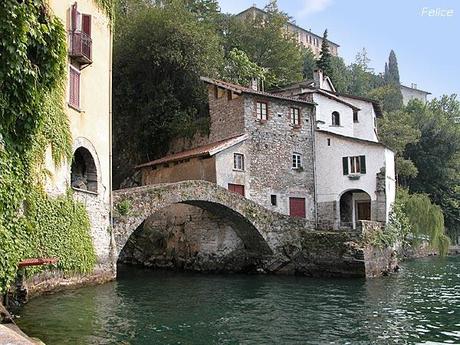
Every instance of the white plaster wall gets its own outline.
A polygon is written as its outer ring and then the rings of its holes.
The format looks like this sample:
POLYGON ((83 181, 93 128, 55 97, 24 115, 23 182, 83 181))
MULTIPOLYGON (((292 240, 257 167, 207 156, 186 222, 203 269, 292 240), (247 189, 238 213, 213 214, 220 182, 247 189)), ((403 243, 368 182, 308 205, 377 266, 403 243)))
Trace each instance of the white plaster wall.
POLYGON ((427 93, 423 91, 406 87, 401 86, 401 91, 403 98, 403 104, 406 105, 409 101, 413 99, 417 99, 423 102, 424 103, 426 103, 427 99, 427 93))
POLYGON ((386 147, 380 145, 350 140, 325 133, 316 132, 316 161, 317 183, 317 192, 318 202, 338 201, 343 192, 353 189, 360 189, 368 193, 373 201, 376 200, 376 175, 387 163, 386 147), (350 180, 348 176, 343 176, 342 157, 357 156, 366 155, 366 174, 361 175, 359 180, 350 180), (328 137, 331 142, 331 146, 326 145, 328 137))
POLYGON ((344 97, 339 97, 343 100, 354 105, 361 109, 358 113, 358 122, 353 123, 353 136, 358 138, 377 142, 378 140, 376 133, 375 123, 376 116, 372 102, 365 101, 352 98, 344 97))
POLYGON ((215 155, 216 173, 216 184, 222 187, 228 189, 228 184, 239 184, 245 186, 245 196, 250 199, 250 187, 248 175, 248 171, 250 170, 250 159, 245 141, 224 150, 215 155), (244 171, 234 170, 234 153, 239 153, 244 155, 244 171))
POLYGON ((317 103, 316 110, 316 114, 317 128, 333 132, 339 134, 347 136, 353 136, 353 110, 348 106, 317 93, 313 95, 314 102, 317 103), (335 111, 339 112, 340 116, 340 126, 332 126, 332 113, 335 111), (325 122, 323 123, 317 121, 319 121, 325 122))

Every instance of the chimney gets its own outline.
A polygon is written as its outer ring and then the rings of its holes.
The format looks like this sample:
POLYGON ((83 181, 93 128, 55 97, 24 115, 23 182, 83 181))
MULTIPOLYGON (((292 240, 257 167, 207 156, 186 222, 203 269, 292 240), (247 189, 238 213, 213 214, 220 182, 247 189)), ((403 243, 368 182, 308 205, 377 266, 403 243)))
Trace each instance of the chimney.
POLYGON ((321 69, 315 69, 313 74, 314 78, 314 82, 315 88, 317 88, 322 89, 324 77, 323 72, 321 69))
POLYGON ((264 81, 259 79, 260 78, 254 77, 250 79, 249 88, 256 91, 264 91, 264 81))
POLYGON ((417 89, 417 84, 413 83, 411 83, 411 88, 416 89, 417 89))
POLYGON ((259 91, 258 88, 259 90, 258 83, 259 85, 258 78, 253 77, 252 79, 251 77, 249 88, 256 91, 259 91))

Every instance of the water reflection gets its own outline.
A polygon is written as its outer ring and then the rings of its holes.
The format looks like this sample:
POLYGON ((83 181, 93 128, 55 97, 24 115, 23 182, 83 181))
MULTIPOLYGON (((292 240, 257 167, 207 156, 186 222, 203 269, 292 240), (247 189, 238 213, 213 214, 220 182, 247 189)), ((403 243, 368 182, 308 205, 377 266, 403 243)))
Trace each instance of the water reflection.
POLYGON ((120 272, 120 279, 115 283, 34 299, 21 312, 20 324, 29 334, 42 338, 48 345, 59 344, 264 344, 272 343, 293 344, 370 344, 417 343, 421 344, 460 343, 460 295, 458 291, 460 280, 460 258, 432 259, 409 262, 399 274, 386 278, 369 280, 345 279, 322 280, 299 277, 182 274, 154 272, 130 267, 120 272))

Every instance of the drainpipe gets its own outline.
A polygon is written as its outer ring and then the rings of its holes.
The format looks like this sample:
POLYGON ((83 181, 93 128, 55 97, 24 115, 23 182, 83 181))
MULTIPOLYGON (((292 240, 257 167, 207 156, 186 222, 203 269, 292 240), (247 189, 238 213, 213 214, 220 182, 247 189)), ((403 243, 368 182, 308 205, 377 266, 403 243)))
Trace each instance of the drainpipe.
POLYGON ((315 223, 315 227, 317 230, 318 226, 318 217, 317 196, 317 183, 316 162, 316 107, 315 105, 313 113, 313 117, 311 125, 312 136, 313 156, 313 168, 314 186, 314 190, 313 197, 314 195, 315 223))

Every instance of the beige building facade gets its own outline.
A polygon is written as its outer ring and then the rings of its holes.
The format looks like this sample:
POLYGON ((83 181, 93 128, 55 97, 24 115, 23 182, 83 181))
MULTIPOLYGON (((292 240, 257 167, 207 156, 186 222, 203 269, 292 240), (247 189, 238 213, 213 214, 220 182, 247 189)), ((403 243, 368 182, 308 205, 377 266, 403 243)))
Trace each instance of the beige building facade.
POLYGON ((51 156, 51 150, 47 150, 46 167, 51 173, 46 185, 47 192, 51 195, 61 195, 71 188, 75 198, 86 205, 91 223, 91 233, 98 260, 95 273, 100 272, 106 274, 112 266, 111 257, 111 235, 109 231, 111 222, 111 116, 112 32, 110 20, 106 13, 97 6, 93 0, 50 0, 49 5, 54 14, 62 21, 67 33, 68 52, 67 63, 67 79, 65 107, 67 113, 72 136, 73 159, 59 167, 54 166, 51 156))

